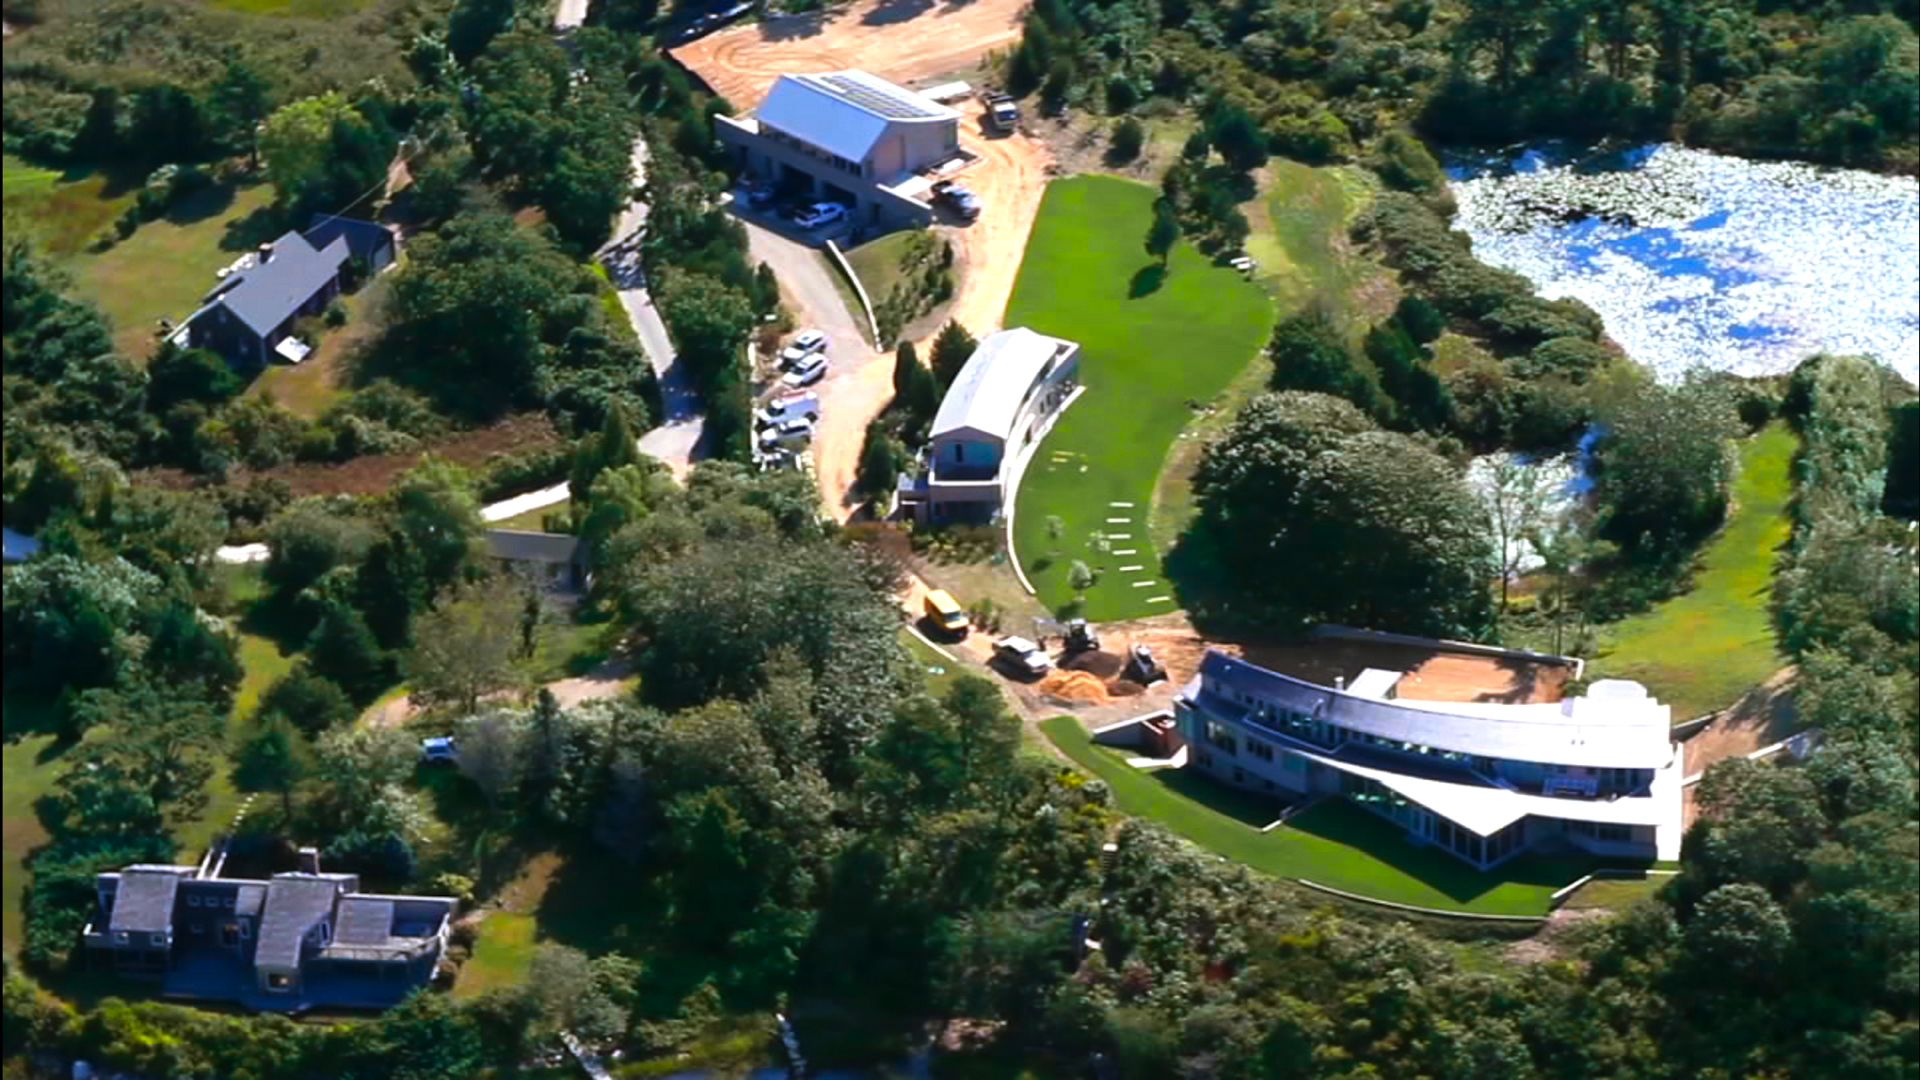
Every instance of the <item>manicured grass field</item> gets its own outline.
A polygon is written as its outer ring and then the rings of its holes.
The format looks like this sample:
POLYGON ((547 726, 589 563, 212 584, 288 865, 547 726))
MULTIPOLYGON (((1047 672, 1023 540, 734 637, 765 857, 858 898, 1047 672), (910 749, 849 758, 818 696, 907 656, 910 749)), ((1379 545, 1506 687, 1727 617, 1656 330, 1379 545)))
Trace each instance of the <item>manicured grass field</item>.
POLYGON ((0 824, 4 830, 4 847, 0 865, 0 890, 5 896, 0 908, 5 953, 11 958, 22 943, 22 900, 29 881, 23 865, 27 854, 48 840, 34 808, 34 802, 50 791, 62 768, 56 756, 60 749, 52 732, 53 702, 9 693, 0 708, 4 710, 5 745, 0 748, 0 824))
POLYGON ((273 189, 260 185, 235 191, 215 188, 190 198, 165 217, 143 224, 134 234, 106 252, 81 256, 72 266, 78 290, 111 318, 117 347, 129 357, 144 359, 152 350, 156 320, 164 317, 177 321, 192 313, 215 280, 215 272, 251 245, 229 238, 229 226, 270 205, 273 189))
POLYGON ((535 950, 537 921, 534 915, 501 910, 488 913, 479 926, 479 934, 470 957, 461 968, 454 989, 455 996, 477 996, 493 989, 518 985, 523 982, 535 950))
POLYGON ((849 264, 860 279, 862 286, 876 302, 881 302, 906 281, 903 264, 909 252, 916 232, 903 230, 885 235, 844 252, 849 264))
POLYGON ((1274 819, 1277 808, 1258 797, 1178 769, 1138 770, 1126 764, 1119 752, 1095 745, 1077 717, 1059 716, 1043 722, 1041 728, 1070 758, 1108 783, 1120 811, 1155 820, 1201 846, 1264 873, 1289 879, 1302 879, 1371 898, 1438 909, 1482 914, 1545 915, 1551 893, 1592 869, 1591 860, 1522 856, 1489 872, 1479 872, 1433 847, 1415 847, 1396 826, 1339 798, 1326 800, 1269 833, 1259 828, 1274 819))
POLYGON ((1778 422, 1740 444, 1741 470, 1735 484, 1733 516, 1711 542, 1690 590, 1641 615, 1621 621, 1604 634, 1591 675, 1639 680, 1658 698, 1672 706, 1673 722, 1681 722, 1733 703, 1743 693, 1766 679, 1787 662, 1776 643, 1769 607, 1772 574, 1778 552, 1790 535, 1791 461, 1798 442, 1788 427, 1778 422))
POLYGON ((1057 610, 1075 602, 1068 569, 1080 559, 1099 575, 1085 594, 1083 615, 1096 621, 1130 618, 1175 610, 1172 587, 1165 579, 1147 521, 1157 477, 1176 438, 1194 415, 1189 403, 1208 403, 1248 366, 1271 331, 1275 311, 1268 294, 1184 244, 1175 250, 1164 278, 1142 247, 1157 189, 1113 176, 1082 176, 1053 182, 1047 190, 1004 321, 1082 343, 1080 379, 1086 389, 1033 455, 1017 498, 1013 541, 1016 555, 1044 605, 1057 610), (1063 523, 1058 540, 1049 535, 1048 520, 1057 516, 1063 523))

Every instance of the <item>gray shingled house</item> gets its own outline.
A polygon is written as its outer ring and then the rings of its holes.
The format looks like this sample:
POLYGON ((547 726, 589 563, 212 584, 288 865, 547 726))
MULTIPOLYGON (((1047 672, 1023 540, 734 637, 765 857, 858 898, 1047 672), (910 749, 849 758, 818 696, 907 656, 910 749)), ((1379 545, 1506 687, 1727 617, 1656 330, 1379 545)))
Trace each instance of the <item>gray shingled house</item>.
POLYGON ((201 308, 189 317, 184 327, 188 347, 213 349, 239 368, 262 368, 276 352, 292 363, 304 357, 306 348, 291 339, 292 325, 300 316, 320 313, 340 291, 341 275, 349 260, 349 245, 345 236, 335 236, 319 248, 298 232, 289 231, 273 242, 262 245, 250 264, 228 273, 203 298, 201 308))
POLYGON ((453 897, 361 894, 357 874, 320 873, 317 852, 301 849, 301 869, 262 880, 223 878, 203 867, 142 864, 97 876, 97 914, 84 932, 84 942, 95 957, 123 975, 159 979, 163 996, 236 1002, 256 1009, 295 1012, 315 1007, 384 1008, 430 980, 444 947, 457 902, 453 897))
POLYGON ((577 591, 589 584, 590 576, 584 561, 584 551, 578 537, 572 535, 507 529, 489 529, 485 536, 491 557, 538 576, 549 586, 577 591))

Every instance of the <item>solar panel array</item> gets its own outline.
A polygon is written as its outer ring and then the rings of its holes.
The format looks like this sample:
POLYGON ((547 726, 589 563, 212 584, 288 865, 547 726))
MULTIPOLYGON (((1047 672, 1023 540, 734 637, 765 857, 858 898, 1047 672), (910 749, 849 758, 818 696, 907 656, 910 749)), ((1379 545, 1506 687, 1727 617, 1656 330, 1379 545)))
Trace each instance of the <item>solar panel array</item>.
POLYGON ((817 77, 841 97, 856 105, 891 119, 905 119, 926 118, 938 115, 929 105, 923 105, 903 96, 891 94, 878 90, 845 74, 828 74, 817 77))

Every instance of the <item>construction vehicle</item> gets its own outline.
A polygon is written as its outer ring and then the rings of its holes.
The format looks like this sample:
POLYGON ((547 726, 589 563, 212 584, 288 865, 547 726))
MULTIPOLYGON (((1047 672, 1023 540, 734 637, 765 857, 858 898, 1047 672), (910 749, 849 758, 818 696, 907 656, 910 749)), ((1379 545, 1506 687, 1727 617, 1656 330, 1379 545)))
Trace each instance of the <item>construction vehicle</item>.
POLYGON ((1168 678, 1167 672, 1156 661, 1150 648, 1143 644, 1135 644, 1129 647, 1127 663, 1123 671, 1124 678, 1144 686, 1148 686, 1168 678))
POLYGON ((1068 621, 1065 628, 1064 649, 1069 654, 1093 651, 1100 649, 1100 640, 1095 630, 1083 618, 1076 618, 1068 621))
POLYGON ((1019 112, 1017 104, 1012 97, 1003 93, 990 92, 984 95, 986 106, 984 121, 989 128, 1001 134, 1010 134, 1017 130, 1019 121, 1019 112))
POLYGON ((923 606, 924 613, 932 625, 944 633, 964 637, 970 629, 968 614, 949 593, 943 590, 931 590, 926 595, 923 606))

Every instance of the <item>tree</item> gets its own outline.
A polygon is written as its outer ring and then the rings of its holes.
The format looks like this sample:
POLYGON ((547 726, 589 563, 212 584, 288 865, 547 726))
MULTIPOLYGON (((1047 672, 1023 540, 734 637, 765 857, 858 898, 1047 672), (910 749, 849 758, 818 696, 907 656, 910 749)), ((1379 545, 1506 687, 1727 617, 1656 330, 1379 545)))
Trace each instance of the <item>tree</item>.
POLYGON ((1318 593, 1317 611, 1323 619, 1363 626, 1396 626, 1409 632, 1448 637, 1473 637, 1482 631, 1489 613, 1485 582, 1494 565, 1483 513, 1453 467, 1429 449, 1398 433, 1368 432, 1355 435, 1309 461, 1295 505, 1307 517, 1286 544, 1296 565, 1314 567, 1312 582, 1297 582, 1310 595, 1318 593))
POLYGON ((1605 433, 1594 448, 1595 498, 1603 510, 1602 532, 1635 556, 1658 560, 1676 558, 1713 531, 1723 519, 1730 493, 1733 467, 1727 440, 1738 429, 1731 403, 1719 382, 1695 375, 1675 386, 1649 385, 1619 396, 1600 410, 1605 433))
POLYGON ((916 350, 912 341, 902 340, 896 348, 892 380, 894 394, 896 401, 904 402, 910 395, 917 369, 922 368, 916 350))
POLYGON ((289 822, 293 815, 292 792, 306 770, 297 750, 298 737, 285 722, 277 719, 262 725, 257 733, 242 747, 235 767, 235 781, 243 790, 277 792, 281 795, 283 814, 289 822))
POLYGON ((611 982, 620 969, 589 960, 583 952, 566 946, 549 944, 538 947, 529 966, 526 985, 536 1013, 535 1030, 543 1035, 569 1031, 592 1046, 617 1037, 626 1030, 626 1011, 615 1002, 611 982))
POLYGON ((1292 519, 1299 481, 1309 462, 1353 435, 1375 429, 1372 420, 1346 400, 1328 394, 1289 391, 1257 396, 1237 415, 1226 435, 1207 449, 1193 483, 1209 525, 1247 541, 1233 546, 1231 552, 1243 552, 1257 560, 1242 571, 1250 575, 1255 564, 1271 559, 1270 546, 1286 534, 1292 519))
POLYGON ((216 139, 229 151, 245 148, 251 163, 257 164, 259 151, 255 132, 269 113, 269 85, 259 74, 236 56, 229 56, 221 78, 209 89, 208 122, 216 139))
POLYGON ((1368 412, 1378 415, 1382 405, 1377 388, 1366 376, 1355 368, 1344 339, 1328 314, 1319 308, 1311 306, 1277 325, 1267 350, 1275 368, 1271 383, 1274 389, 1311 391, 1342 396, 1368 412))
POLYGON ((1492 540, 1500 574, 1500 612, 1503 617, 1508 609, 1510 584, 1519 577, 1534 549, 1534 539, 1547 527, 1549 502, 1553 494, 1546 472, 1523 461, 1514 455, 1504 453, 1493 456, 1491 467, 1476 490, 1492 528, 1492 540))
POLYGON ((681 356, 702 381, 710 385, 721 373, 735 370, 741 362, 740 351, 755 323, 751 303, 741 291, 701 272, 674 273, 668 282, 662 311, 681 356))
POLYGON ((1229 166, 1238 172, 1249 172, 1265 165, 1269 157, 1265 136, 1254 119, 1246 110, 1232 104, 1222 104, 1216 108, 1210 120, 1209 135, 1212 145, 1219 150, 1229 166))
POLYGON ((356 714, 352 702, 338 684, 314 672, 306 662, 297 660, 292 670, 274 682, 261 697, 255 720, 264 728, 285 722, 312 739, 328 731, 349 724, 356 714))
POLYGON ((263 577, 283 599, 290 600, 332 569, 358 564, 376 540, 373 528, 365 519, 343 512, 339 504, 323 499, 312 498, 295 503, 274 519, 266 534, 270 554, 263 568, 263 577))
POLYGON ((1138 119, 1132 116, 1125 116, 1114 125, 1108 151, 1109 160, 1122 164, 1136 160, 1142 151, 1145 135, 1144 128, 1138 119))
POLYGON ((1179 225, 1170 203, 1165 198, 1154 201, 1154 216, 1145 240, 1145 247, 1150 256, 1158 259, 1163 269, 1167 266, 1170 253, 1179 237, 1179 225))
POLYGON ((517 710, 490 709, 468 717, 460 726, 460 766, 462 773, 472 780, 493 808, 501 810, 517 792, 527 764, 527 715, 517 710))
POLYGON ((977 347, 977 342, 969 332, 956 321, 950 321, 940 332, 933 343, 931 355, 931 366, 939 392, 943 394, 950 387, 977 347))
POLYGON ((226 360, 211 350, 182 348, 169 340, 162 343, 148 363, 148 409, 161 414, 182 401, 196 401, 211 405, 221 404, 239 392, 246 385, 226 360))
POLYGON ((281 204, 303 209, 326 204, 342 207, 378 183, 390 158, 391 144, 339 91, 331 91, 281 106, 261 124, 258 142, 260 156, 281 204))
POLYGON ((398 479, 391 497, 397 529, 420 555, 429 589, 437 589, 454 582, 475 554, 485 529, 472 473, 457 465, 429 455, 398 479))
POLYGON ((1689 958, 1696 966, 1698 983, 1704 987, 1726 987, 1757 996, 1771 988, 1792 943, 1792 929, 1785 913, 1763 887, 1746 883, 1735 883, 1716 888, 1701 899, 1685 931, 1684 944, 1689 958))
POLYGON ((575 450, 569 481, 569 496, 575 504, 587 504, 595 482, 602 471, 640 464, 648 459, 638 449, 638 438, 629 415, 623 408, 610 408, 599 432, 580 441, 575 450))
POLYGON ((424 704, 450 706, 465 714, 474 713, 483 697, 516 684, 516 636, 508 629, 516 623, 521 599, 509 581, 497 579, 443 594, 434 609, 417 619, 414 647, 404 662, 411 693, 424 704))
POLYGON ((225 730, 224 720, 206 701, 162 689, 145 681, 135 681, 123 689, 94 688, 76 696, 72 707, 83 719, 84 727, 106 727, 112 732, 103 752, 162 809, 177 806, 190 813, 205 796, 205 786, 212 769, 207 756, 218 747, 225 730))
POLYGON ((493 39, 512 25, 516 12, 516 0, 458 0, 450 13, 447 32, 447 45, 454 58, 463 65, 470 63, 484 52, 493 39))
POLYGON ((362 617, 352 608, 337 604, 327 606, 307 644, 309 665, 314 673, 337 684, 356 705, 363 705, 378 695, 388 682, 388 659, 362 617))
POLYGON ((1096 575, 1087 563, 1081 560, 1074 560, 1069 569, 1069 585, 1077 594, 1083 593, 1092 587, 1096 580, 1096 575))

